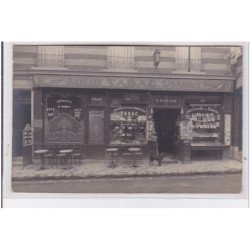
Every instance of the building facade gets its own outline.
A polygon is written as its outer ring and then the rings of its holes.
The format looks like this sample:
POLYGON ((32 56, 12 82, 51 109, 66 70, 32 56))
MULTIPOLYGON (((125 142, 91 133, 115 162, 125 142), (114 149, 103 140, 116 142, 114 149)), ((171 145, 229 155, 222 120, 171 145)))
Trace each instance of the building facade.
POLYGON ((179 160, 186 161, 201 159, 227 159, 232 157, 241 161, 242 136, 239 132, 242 125, 242 89, 241 76, 242 54, 233 53, 232 47, 204 46, 144 46, 70 45, 13 45, 13 156, 18 156, 22 154, 22 132, 26 124, 30 122, 33 133, 33 150, 62 144, 80 148, 83 155, 87 158, 103 158, 107 147, 115 147, 119 149, 119 154, 125 155, 129 147, 136 146, 142 149, 143 155, 148 156, 149 142, 157 141, 159 151, 164 152, 179 160))

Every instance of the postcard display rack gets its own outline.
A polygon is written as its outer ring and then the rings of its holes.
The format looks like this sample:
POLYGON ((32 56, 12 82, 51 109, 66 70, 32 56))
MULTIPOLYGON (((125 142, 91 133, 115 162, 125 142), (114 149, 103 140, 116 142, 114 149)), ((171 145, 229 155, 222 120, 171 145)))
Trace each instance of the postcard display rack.
POLYGON ((191 122, 192 126, 192 143, 197 143, 207 145, 212 145, 220 142, 221 132, 220 134, 221 126, 221 105, 219 104, 187 104, 186 107, 186 119, 191 122))

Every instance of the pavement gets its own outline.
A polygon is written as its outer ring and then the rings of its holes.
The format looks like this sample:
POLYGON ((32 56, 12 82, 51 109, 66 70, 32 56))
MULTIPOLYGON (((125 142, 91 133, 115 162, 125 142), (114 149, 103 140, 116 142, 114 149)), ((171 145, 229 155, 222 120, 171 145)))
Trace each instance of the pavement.
POLYGON ((81 165, 74 164, 66 169, 59 165, 55 166, 45 166, 46 169, 40 170, 41 165, 39 161, 33 161, 34 164, 23 167, 21 163, 14 162, 12 170, 12 181, 37 180, 50 180, 92 178, 98 178, 115 177, 119 178, 124 177, 164 176, 208 174, 217 174, 238 173, 242 173, 242 163, 235 160, 195 161, 190 162, 192 163, 182 163, 177 161, 165 160, 160 167, 155 162, 154 165, 149 165, 149 159, 137 161, 137 167, 132 167, 133 162, 130 158, 125 162, 119 161, 115 167, 109 167, 108 161, 102 160, 95 160, 87 159, 82 161, 81 165))

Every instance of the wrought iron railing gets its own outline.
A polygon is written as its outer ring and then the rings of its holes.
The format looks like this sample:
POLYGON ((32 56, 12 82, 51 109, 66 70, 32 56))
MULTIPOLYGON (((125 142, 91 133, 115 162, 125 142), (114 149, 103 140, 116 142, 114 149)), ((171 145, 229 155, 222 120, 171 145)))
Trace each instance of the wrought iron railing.
POLYGON ((110 70, 134 70, 135 64, 135 62, 134 57, 130 57, 112 56, 107 56, 107 69, 110 70))
POLYGON ((203 67, 202 59, 192 59, 176 58, 175 63, 175 70, 177 71, 194 72, 201 72, 203 71, 203 67))
POLYGON ((64 67, 64 55, 62 54, 38 54, 38 67, 64 67))

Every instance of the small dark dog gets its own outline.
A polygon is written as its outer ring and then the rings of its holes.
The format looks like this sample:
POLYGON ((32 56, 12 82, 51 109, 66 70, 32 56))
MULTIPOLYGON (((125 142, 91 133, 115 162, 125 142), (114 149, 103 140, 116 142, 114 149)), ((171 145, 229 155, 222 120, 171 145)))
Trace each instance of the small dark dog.
POLYGON ((153 165, 153 162, 156 161, 158 162, 158 166, 161 166, 162 161, 166 154, 167 153, 162 153, 156 154, 152 152, 149 154, 149 165, 153 165))

